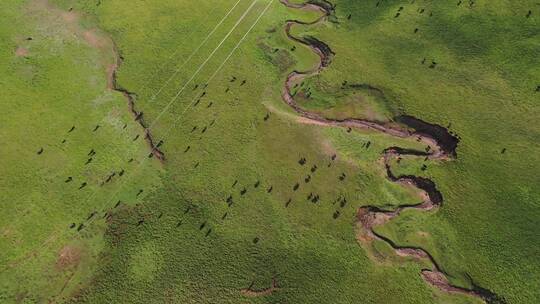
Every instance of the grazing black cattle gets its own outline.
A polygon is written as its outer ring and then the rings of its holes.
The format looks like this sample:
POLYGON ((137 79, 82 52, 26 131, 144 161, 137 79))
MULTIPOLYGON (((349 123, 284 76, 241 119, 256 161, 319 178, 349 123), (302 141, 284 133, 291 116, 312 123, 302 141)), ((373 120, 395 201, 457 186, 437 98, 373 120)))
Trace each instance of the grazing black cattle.
POLYGON ((143 224, 144 223, 144 219, 145 218, 141 219, 138 221, 137 226, 139 226, 143 224))
POLYGON ((71 176, 69 177, 65 180, 65 183, 68 183, 72 181, 73 179, 71 176))
POLYGON ((400 12, 397 12, 395 16, 393 17, 396 18, 400 16, 400 12))
POLYGON ((296 191, 297 191, 300 185, 298 184, 300 183, 296 183, 293 187, 293 190, 296 191))
POLYGON ((246 188, 242 188, 244 189, 240 191, 241 196, 242 195, 246 194, 247 190, 246 188))
POLYGON ((94 212, 90 213, 86 220, 88 221, 89 220, 94 217, 97 213, 95 210, 94 212))
POLYGON ((311 169, 312 174, 313 173, 316 172, 317 168, 318 169, 317 165, 313 165, 311 169))
POLYGON ((200 86, 197 84, 196 83, 193 89, 194 90, 195 90, 200 86))
POLYGON ((76 127, 74 126, 72 126, 70 130, 67 132, 70 133, 75 130, 76 127))
POLYGON ((160 140, 156 146, 158 148, 163 145, 164 141, 162 140, 160 140))
POLYGON ((237 78, 234 76, 230 79, 230 82, 232 82, 236 81, 237 78))
POLYGON ((199 228, 201 230, 205 228, 203 227, 205 227, 207 222, 206 221, 202 223, 199 228))
POLYGON ((207 107, 208 108, 210 108, 213 104, 213 102, 210 102, 207 107))
POLYGON ((256 244, 258 243, 260 239, 257 237, 256 236, 253 240, 253 243, 256 244))
POLYGON ((197 128, 197 126, 194 126, 191 131, 192 134, 197 128))
POLYGON ((135 118, 135 121, 137 121, 141 120, 143 116, 143 112, 138 112, 135 118))
POLYGON ((115 208, 116 208, 122 203, 120 202, 122 201, 118 200, 114 207, 115 208))
POLYGON ((421 170, 424 171, 427 169, 427 165, 423 164, 421 167, 421 170))
POLYGON ((71 229, 75 228, 76 226, 76 224, 75 223, 71 223, 69 227, 71 229))
POLYGON ((245 81, 244 79, 240 85, 240 86, 244 86, 242 85, 246 84, 246 79, 245 81))
POLYGON ((194 166, 194 168, 197 168, 199 166, 200 162, 197 162, 194 166))
POLYGON ((190 149, 191 148, 190 145, 188 145, 185 150, 184 153, 187 153, 190 149))
POLYGON ((81 231, 84 227, 84 224, 82 223, 77 227, 77 231, 81 231))
POLYGON ((212 230, 212 228, 209 228, 205 235, 205 237, 207 237, 211 234, 212 230))
POLYGON ((153 153, 149 153, 148 158, 151 158, 155 155, 153 153))
POLYGON ((306 158, 301 158, 298 163, 301 165, 302 165, 306 164, 307 160, 306 162, 306 158))
POLYGON ((417 33, 419 29, 417 28, 415 28, 414 31, 414 33, 417 33))
POLYGON ((229 203, 233 202, 233 198, 232 195, 229 195, 229 196, 226 200, 227 203, 229 203))
POLYGON ((193 106, 197 106, 200 102, 200 99, 198 99, 194 104, 193 106))
POLYGON ((127 128, 127 124, 124 124, 122 129, 126 129, 127 128))
POLYGON ((238 180, 235 180, 232 185, 233 189, 235 187, 238 182, 238 180))
POLYGON ((285 207, 288 207, 292 200, 293 199, 289 198, 285 205, 285 207))
POLYGON ((501 150, 501 154, 504 154, 506 152, 506 148, 504 148, 501 150))
POLYGON ((430 64, 429 68, 433 69, 437 66, 437 62, 433 61, 432 60, 431 66, 430 64))
POLYGON ((259 184, 260 186, 260 181, 256 181, 255 185, 254 183, 254 188, 258 188, 259 184))
POLYGON ((216 120, 214 119, 210 122, 209 126, 213 126, 214 125, 216 120))
POLYGON ((225 212, 222 217, 222 220, 225 220, 228 214, 228 212, 225 212))
POLYGON ((336 210, 333 215, 333 219, 337 219, 340 215, 340 212, 337 210, 336 210))
POLYGON ((347 20, 350 20, 352 16, 352 14, 350 14, 347 16, 347 20))
POLYGON ((138 133, 134 138, 133 141, 136 141, 140 136, 138 133))
POLYGON ((273 186, 270 186, 267 191, 267 193, 271 193, 273 189, 273 186))
POLYGON ((116 172, 113 172, 113 173, 109 175, 106 181, 107 183, 111 181, 112 179, 116 174, 116 172))
POLYGON ((87 186, 87 183, 85 182, 83 182, 79 188, 79 190, 82 189, 87 186))
POLYGON ((305 183, 309 183, 311 179, 311 175, 308 175, 305 179, 305 183))
POLYGON ((200 97, 202 98, 203 97, 206 95, 206 91, 204 91, 201 95, 200 97))
POLYGON ((350 127, 347 128, 347 133, 350 133, 352 130, 352 128, 350 127))
POLYGON ((346 177, 345 173, 343 173, 339 176, 339 180, 342 181, 346 178, 346 177))
POLYGON ((225 91, 225 93, 229 92, 230 89, 227 87, 225 91))
POLYGON ((37 151, 37 154, 40 155, 43 153, 44 149, 43 148, 39 148, 41 149, 37 151))
POLYGON ((96 132, 100 127, 99 123, 97 126, 96 124, 96 126, 93 130, 93 132, 96 132))
POLYGON ((66 139, 63 139, 61 143, 64 144, 66 141, 66 139))
POLYGON ((89 158, 85 164, 86 165, 90 164, 92 162, 93 158, 89 158))
POLYGON ((529 10, 526 16, 526 18, 528 18, 532 15, 532 11, 530 10, 529 10))
POLYGON ((123 176, 124 172, 125 173, 124 169, 120 169, 122 170, 118 173, 120 175, 118 176, 123 176))
POLYGON ((331 158, 332 161, 334 161, 337 157, 336 153, 335 155, 334 153, 331 158))
POLYGON ((92 150, 86 155, 91 156, 92 156, 96 154, 96 153, 94 149, 90 149, 92 150))
POLYGON ((267 113, 264 118, 264 121, 267 121, 270 117, 269 113, 267 113))
POLYGON ((205 133, 207 129, 206 125, 201 132, 201 133, 205 133))
POLYGON ((131 157, 128 161, 128 163, 130 163, 134 161, 133 157, 132 159, 131 157))
POLYGON ((182 220, 181 220, 177 223, 176 227, 178 227, 182 225, 182 220))
POLYGON ((142 194, 144 190, 142 189, 140 189, 136 195, 137 197, 141 194, 142 194))

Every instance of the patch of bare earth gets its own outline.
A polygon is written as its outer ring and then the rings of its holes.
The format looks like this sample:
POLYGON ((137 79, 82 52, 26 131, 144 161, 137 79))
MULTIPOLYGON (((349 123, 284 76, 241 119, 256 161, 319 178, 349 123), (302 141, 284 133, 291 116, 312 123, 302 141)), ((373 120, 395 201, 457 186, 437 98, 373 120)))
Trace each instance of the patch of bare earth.
POLYGON ((66 245, 59 251, 58 256, 56 263, 56 268, 59 270, 63 270, 78 266, 80 262, 81 258, 81 254, 82 252, 80 248, 74 246, 66 245))
POLYGON ((15 52, 15 55, 18 57, 26 57, 30 54, 29 53, 28 49, 27 49, 23 47, 18 47, 15 52))
POLYGON ((253 283, 247 288, 241 290, 241 293, 246 296, 251 297, 256 297, 268 295, 280 289, 275 278, 273 278, 271 287, 270 287, 263 289, 258 289, 260 290, 253 289, 253 283))

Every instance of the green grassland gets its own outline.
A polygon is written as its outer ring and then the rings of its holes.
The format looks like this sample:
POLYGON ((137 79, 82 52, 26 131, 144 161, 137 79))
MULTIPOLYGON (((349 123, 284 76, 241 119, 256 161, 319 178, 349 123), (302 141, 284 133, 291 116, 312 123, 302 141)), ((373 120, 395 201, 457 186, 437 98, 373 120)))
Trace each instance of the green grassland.
MULTIPOLYGON (((334 62, 311 87, 312 96, 331 94, 339 89, 342 82, 368 84, 382 89, 400 111, 450 128, 461 137, 457 160, 442 164, 428 163, 425 171, 420 170, 424 162, 402 161, 395 173, 423 175, 436 181, 445 198, 444 207, 436 214, 410 211, 379 230, 401 245, 421 246, 431 252, 457 283, 466 284, 470 276, 476 284, 488 288, 505 297, 510 303, 529 303, 537 301, 540 296, 534 274, 540 272, 536 257, 538 253, 538 211, 539 193, 535 187, 540 181, 536 173, 539 153, 539 125, 533 121, 539 115, 537 85, 540 74, 536 57, 540 46, 538 12, 537 4, 532 1, 513 3, 501 1, 476 1, 471 7, 466 0, 460 6, 453 2, 404 1, 372 1, 334 1, 337 6, 334 23, 310 27, 306 31, 329 44, 336 54, 334 62), (534 12, 530 18, 525 17, 530 9, 534 12), (429 68, 433 61, 437 63, 436 68, 429 68)), ((326 111, 346 106, 347 98, 330 102, 326 111)))
MULTIPOLYGON (((426 284, 418 274, 425 265, 409 259, 393 257, 384 243, 376 246, 391 257, 375 261, 356 240, 356 210, 363 205, 375 205, 388 208, 419 202, 415 192, 386 180, 380 152, 390 146, 421 148, 416 142, 371 132, 355 132, 305 123, 281 101, 281 92, 287 72, 312 68, 318 59, 311 50, 288 40, 282 28, 287 19, 314 20, 318 14, 288 8, 273 0, 182 1, 74 0, 35 1, 9 0, 0 2, 0 64, 1 102, 0 195, 3 212, 0 216, 0 302, 13 303, 449 303, 478 303, 474 298, 442 292, 426 284), (156 141, 163 140, 164 163, 148 156, 149 150, 122 94, 107 88, 107 69, 114 61, 113 43, 123 59, 118 72, 118 85, 136 95, 135 106, 143 115, 156 141), (276 279, 279 290, 257 297, 245 296, 241 289, 263 290, 276 279), (127 173, 99 186, 111 172, 123 169, 127 173), (88 36, 88 30, 105 42, 96 46, 88 36), (91 148, 97 152, 92 163, 85 165, 91 148), (321 195, 317 202, 306 199, 310 193, 321 195), (337 204, 338 197, 346 197, 347 204, 337 204), (84 180, 89 186, 78 190, 84 180)), ((509 303, 530 303, 540 298, 538 291, 538 234, 539 198, 535 165, 540 159, 536 82, 540 77, 534 55, 540 47, 538 14, 525 18, 528 9, 537 9, 532 1, 510 4, 477 1, 473 9, 449 3, 411 1, 358 1, 336 0, 336 12, 324 26, 296 27, 294 35, 312 35, 331 46, 336 55, 331 65, 320 75, 306 81, 312 96, 299 101, 302 106, 333 118, 355 116, 385 121, 400 113, 409 113, 430 122, 448 125, 462 137, 456 161, 428 164, 428 170, 419 170, 423 163, 409 158, 395 165, 396 172, 429 176, 436 182, 446 200, 437 213, 407 212, 378 230, 399 243, 425 247, 458 285, 468 287, 473 282, 506 298, 509 303), (372 85, 385 93, 364 89, 345 91, 339 88, 343 81, 372 85), (423 57, 439 62, 434 70, 420 63, 423 57), (423 7, 434 16, 419 15, 417 9, 423 7), (399 18, 393 18, 398 7, 405 6, 399 18)))

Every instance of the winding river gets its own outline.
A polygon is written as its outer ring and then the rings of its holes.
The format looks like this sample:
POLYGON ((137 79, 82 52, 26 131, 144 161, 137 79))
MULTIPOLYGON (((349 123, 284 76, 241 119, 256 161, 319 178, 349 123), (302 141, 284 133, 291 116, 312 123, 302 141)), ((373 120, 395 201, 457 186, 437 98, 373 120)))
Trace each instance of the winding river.
POLYGON ((487 303, 505 303, 504 299, 490 291, 475 284, 471 281, 472 288, 467 288, 456 286, 450 283, 447 275, 429 252, 419 247, 403 247, 398 245, 390 239, 374 231, 375 226, 383 225, 401 214, 404 210, 412 209, 430 212, 437 210, 443 204, 443 195, 437 188, 435 183, 427 178, 410 175, 395 176, 391 168, 391 161, 405 155, 423 158, 434 161, 445 161, 457 158, 456 148, 459 142, 459 137, 453 135, 444 127, 426 122, 408 115, 398 116, 394 120, 400 124, 382 123, 363 119, 349 118, 340 120, 330 119, 319 114, 308 111, 300 107, 295 101, 292 91, 294 84, 320 73, 331 64, 332 58, 335 54, 327 44, 312 37, 304 38, 291 35, 291 29, 296 25, 312 25, 328 21, 329 16, 333 13, 334 7, 327 1, 312 1, 301 4, 291 3, 287 0, 280 0, 282 4, 290 8, 320 12, 320 17, 311 22, 288 20, 285 25, 285 33, 290 40, 307 46, 321 58, 317 65, 309 71, 293 71, 286 78, 282 93, 283 100, 297 113, 304 118, 318 124, 333 126, 377 131, 401 138, 409 138, 425 144, 427 147, 425 151, 421 151, 396 147, 389 147, 382 152, 382 158, 386 171, 386 178, 393 182, 398 183, 404 186, 415 187, 421 192, 422 202, 415 205, 402 205, 392 210, 383 210, 375 206, 369 206, 361 207, 357 213, 357 219, 361 230, 358 237, 359 242, 369 245, 373 240, 382 241, 389 245, 398 256, 407 257, 428 262, 432 267, 423 269, 420 274, 427 283, 445 292, 465 294, 478 298, 487 303))

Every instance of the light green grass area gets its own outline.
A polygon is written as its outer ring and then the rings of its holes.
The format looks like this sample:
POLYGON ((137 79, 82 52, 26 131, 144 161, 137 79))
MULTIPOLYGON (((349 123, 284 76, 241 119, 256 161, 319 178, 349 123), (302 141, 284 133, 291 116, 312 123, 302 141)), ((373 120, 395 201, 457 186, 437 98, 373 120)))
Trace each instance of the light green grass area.
MULTIPOLYGON (((304 123, 280 98, 285 78, 291 70, 309 70, 319 59, 309 48, 289 41, 283 30, 286 19, 313 21, 319 14, 287 8, 275 0, 132 1, 128 0, 28 0, 8 0, 0 3, 0 57, 1 111, 0 190, 0 303, 27 303, 479 303, 475 298, 442 292, 426 284, 419 274, 424 265, 413 260, 392 258, 384 263, 372 260, 356 239, 356 212, 360 206, 373 205, 389 208, 420 201, 414 191, 386 180, 381 151, 390 146, 423 149, 417 142, 370 132, 359 132, 304 123), (124 95, 107 88, 107 72, 114 60, 112 40, 122 59, 117 84, 136 95, 135 104, 166 157, 165 163, 152 158, 141 127, 133 120, 124 95), (241 289, 263 290, 277 280, 278 290, 255 298, 243 294, 241 289), (126 174, 100 186, 110 173, 124 169, 126 174), (85 166, 92 148, 97 152, 91 163, 85 166), (344 205, 336 201, 341 197, 348 199, 344 205), (79 191, 82 181, 89 184, 79 191)), ((534 80, 540 77, 531 54, 539 48, 537 19, 523 17, 526 2, 509 6, 479 3, 473 10, 444 3, 384 1, 376 10, 374 1, 336 0, 336 15, 324 25, 295 28, 294 35, 311 35, 325 42, 337 53, 331 65, 320 76, 305 81, 313 94, 300 105, 333 118, 355 117, 389 121, 396 113, 409 113, 430 122, 448 125, 462 137, 456 161, 429 163, 426 171, 419 170, 422 162, 406 159, 394 167, 397 173, 425 175, 435 180, 446 201, 437 213, 407 212, 379 230, 399 243, 425 247, 457 284, 468 287, 467 273, 480 286, 491 289, 514 303, 526 303, 538 298, 534 273, 538 273, 537 253, 538 195, 533 186, 539 182, 532 164, 538 161, 538 111, 534 80), (340 90, 344 80, 351 84, 368 84, 384 92, 365 88, 340 90), (435 70, 419 64, 424 56, 439 62, 435 70), (514 45, 506 45, 512 31, 521 35, 514 45), (422 6, 435 13, 430 17, 415 14, 422 6), (405 7, 399 18, 392 18, 400 5, 405 7)), ((391 252, 382 242, 379 250, 391 252)))

